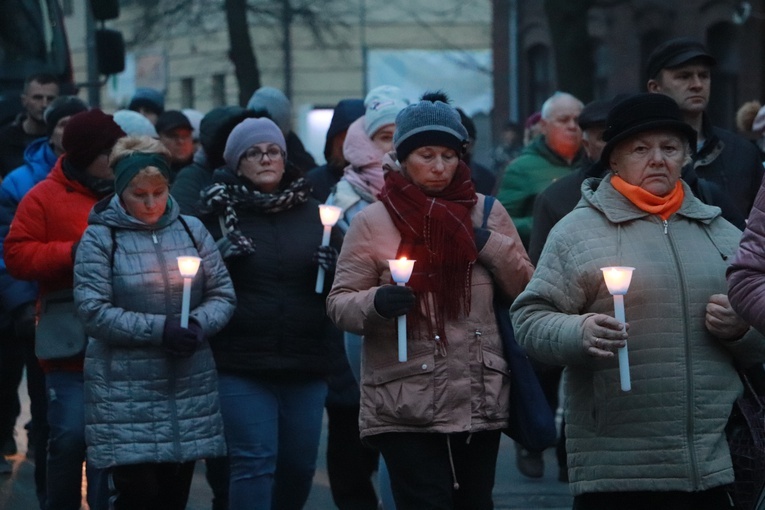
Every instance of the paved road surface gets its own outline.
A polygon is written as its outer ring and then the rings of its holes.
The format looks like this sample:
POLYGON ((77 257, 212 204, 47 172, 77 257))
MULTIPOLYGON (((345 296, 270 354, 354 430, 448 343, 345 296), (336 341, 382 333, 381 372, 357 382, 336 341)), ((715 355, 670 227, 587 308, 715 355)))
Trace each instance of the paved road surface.
MULTIPOLYGON (((572 502, 567 485, 557 481, 557 468, 553 450, 548 450, 545 456, 546 472, 544 478, 535 480, 526 479, 515 468, 514 448, 510 440, 503 435, 497 469, 497 476, 494 493, 495 509, 500 510, 537 510, 541 509, 570 510, 572 502)), ((14 472, 10 475, 0 475, 0 510, 37 510, 37 504, 34 492, 33 465, 25 458, 26 446, 26 434, 22 426, 28 419, 28 399, 24 389, 21 391, 23 411, 17 423, 17 439, 19 454, 9 458, 14 464, 14 472)), ((326 425, 323 430, 318 467, 311 493, 304 510, 332 510, 336 508, 332 502, 324 459, 326 448, 326 425)), ((210 510, 211 493, 204 477, 204 465, 200 462, 197 466, 193 481, 187 510, 210 510)))

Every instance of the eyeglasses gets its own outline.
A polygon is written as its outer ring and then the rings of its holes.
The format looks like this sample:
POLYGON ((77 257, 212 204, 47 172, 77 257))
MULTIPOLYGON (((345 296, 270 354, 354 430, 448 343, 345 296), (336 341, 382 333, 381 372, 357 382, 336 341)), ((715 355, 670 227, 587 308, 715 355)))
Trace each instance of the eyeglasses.
POLYGON ((282 152, 280 148, 274 146, 270 147, 264 152, 259 149, 254 147, 250 148, 245 152, 243 157, 249 161, 254 162, 261 162, 264 156, 268 156, 269 160, 279 160, 282 156, 282 152))

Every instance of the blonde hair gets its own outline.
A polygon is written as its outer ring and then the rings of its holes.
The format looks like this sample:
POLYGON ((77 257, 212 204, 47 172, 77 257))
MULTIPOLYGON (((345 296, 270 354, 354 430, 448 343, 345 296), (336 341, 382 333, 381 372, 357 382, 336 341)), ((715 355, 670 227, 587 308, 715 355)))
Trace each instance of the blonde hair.
POLYGON ((145 136, 128 136, 118 139, 111 152, 109 161, 112 168, 121 160, 137 152, 151 154, 157 154, 161 155, 167 160, 169 166, 170 156, 170 152, 161 142, 153 138, 145 136))
POLYGON ((761 107, 759 101, 754 100, 743 103, 736 113, 736 126, 739 131, 744 134, 750 134, 752 131, 754 119, 755 119, 761 107))

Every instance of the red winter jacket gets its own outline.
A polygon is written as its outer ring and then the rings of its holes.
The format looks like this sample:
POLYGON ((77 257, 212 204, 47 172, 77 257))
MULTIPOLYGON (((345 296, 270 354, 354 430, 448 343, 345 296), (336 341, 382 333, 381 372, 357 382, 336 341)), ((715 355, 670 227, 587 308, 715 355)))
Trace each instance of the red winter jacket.
MULTIPOLYGON (((39 282, 39 296, 43 296, 50 292, 73 287, 73 268, 72 247, 81 237, 88 225, 87 220, 91 209, 100 198, 80 182, 68 179, 64 174, 61 165, 64 158, 59 158, 48 177, 32 188, 21 200, 5 241, 3 253, 8 271, 14 278, 39 282)), ((55 369, 62 370, 82 370, 82 357, 74 359, 40 361, 45 372, 55 369)))

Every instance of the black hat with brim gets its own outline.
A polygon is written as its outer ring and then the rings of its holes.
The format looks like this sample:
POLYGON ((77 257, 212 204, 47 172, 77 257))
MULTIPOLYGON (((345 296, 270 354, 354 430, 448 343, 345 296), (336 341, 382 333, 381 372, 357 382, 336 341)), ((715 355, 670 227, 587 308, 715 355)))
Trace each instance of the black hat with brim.
POLYGON ((642 93, 630 96, 615 105, 608 114, 603 139, 606 143, 601 155, 600 161, 606 168, 610 167, 609 159, 612 152, 619 143, 641 133, 652 131, 670 131, 678 133, 686 139, 693 152, 695 149, 697 134, 690 125, 683 121, 679 107, 673 99, 663 94, 642 93))

